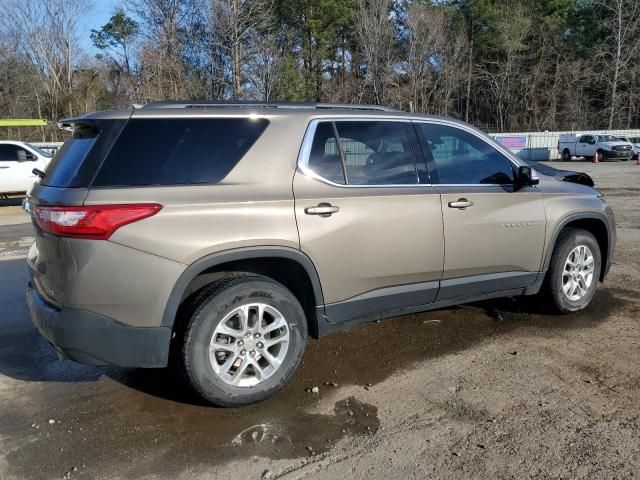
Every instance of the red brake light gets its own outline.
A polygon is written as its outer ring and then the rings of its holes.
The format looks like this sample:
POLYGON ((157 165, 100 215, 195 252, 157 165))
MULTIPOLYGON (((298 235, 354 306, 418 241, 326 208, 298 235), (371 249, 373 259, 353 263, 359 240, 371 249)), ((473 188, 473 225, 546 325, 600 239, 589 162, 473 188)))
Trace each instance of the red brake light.
POLYGON ((45 231, 55 235, 67 237, 102 240, 108 239, 118 228, 154 215, 161 210, 162 204, 126 204, 79 206, 35 206, 34 210, 36 222, 45 231))

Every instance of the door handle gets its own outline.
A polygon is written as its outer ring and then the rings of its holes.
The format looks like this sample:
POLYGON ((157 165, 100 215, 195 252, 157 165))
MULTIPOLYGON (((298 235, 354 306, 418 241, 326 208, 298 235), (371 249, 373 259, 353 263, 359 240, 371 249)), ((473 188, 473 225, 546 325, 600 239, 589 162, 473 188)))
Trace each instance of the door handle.
POLYGON ((452 201, 447 204, 451 208, 455 208, 463 210, 474 205, 474 202, 466 199, 465 198, 461 198, 456 201, 452 201))
POLYGON ((8 169, 11 167, 7 166, 0 166, 0 169, 8 169))
POLYGON ((336 213, 340 210, 338 206, 334 206, 328 203, 321 203, 316 206, 308 207, 307 206, 304 210, 306 214, 311 215, 318 215, 322 217, 326 217, 330 216, 334 213, 336 213))

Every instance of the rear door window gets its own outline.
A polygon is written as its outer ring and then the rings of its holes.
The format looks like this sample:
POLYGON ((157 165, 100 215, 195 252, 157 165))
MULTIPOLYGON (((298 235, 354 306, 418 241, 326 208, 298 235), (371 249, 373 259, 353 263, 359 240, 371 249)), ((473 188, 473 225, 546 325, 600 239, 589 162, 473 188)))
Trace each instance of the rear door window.
POLYGON ((319 176, 334 183, 345 185, 345 179, 342 161, 335 134, 335 128, 333 123, 327 122, 322 122, 317 126, 308 162, 310 169, 319 176))
POLYGON ((336 123, 339 136, 339 140, 344 152, 345 166, 349 185, 396 185, 417 184, 418 180, 408 137, 403 123, 386 121, 346 121, 336 123))
POLYGON ((246 118, 160 118, 156 119, 130 119, 107 156, 92 185, 100 187, 203 184, 220 182, 245 154, 267 127, 269 120, 246 118))
POLYGON ((418 183, 417 173, 404 122, 382 121, 338 121, 334 122, 320 122, 317 127, 307 166, 317 175, 338 184, 359 185, 412 185, 418 183))

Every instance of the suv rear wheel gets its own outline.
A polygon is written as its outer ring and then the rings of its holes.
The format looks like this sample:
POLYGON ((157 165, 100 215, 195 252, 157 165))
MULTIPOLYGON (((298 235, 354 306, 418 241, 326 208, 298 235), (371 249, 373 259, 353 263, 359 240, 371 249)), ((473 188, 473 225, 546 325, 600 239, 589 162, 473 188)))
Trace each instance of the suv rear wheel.
POLYGON ((586 230, 569 228, 562 232, 556 244, 547 277, 545 292, 551 300, 554 307, 561 313, 571 313, 584 309, 590 302, 594 296, 601 269, 601 255, 598 243, 594 236, 586 230))
POLYGON ((240 275, 219 280, 202 289, 190 302, 186 309, 190 314, 182 347, 182 366, 188 382, 205 399, 219 406, 240 406, 258 402, 274 394, 291 378, 302 359, 307 335, 307 325, 303 309, 293 294, 282 285, 265 277, 250 275, 240 275))
POLYGON ((571 154, 569 150, 565 148, 562 153, 562 161, 567 162, 571 161, 571 154))

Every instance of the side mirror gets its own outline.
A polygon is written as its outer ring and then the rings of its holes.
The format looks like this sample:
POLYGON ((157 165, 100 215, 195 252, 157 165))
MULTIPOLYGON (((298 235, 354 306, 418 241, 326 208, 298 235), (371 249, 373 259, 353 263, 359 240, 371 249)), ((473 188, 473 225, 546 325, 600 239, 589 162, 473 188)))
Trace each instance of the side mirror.
POLYGON ((516 185, 523 186, 531 186, 539 184, 539 179, 532 168, 528 166, 519 166, 516 177, 516 185))

